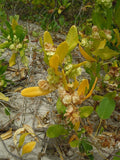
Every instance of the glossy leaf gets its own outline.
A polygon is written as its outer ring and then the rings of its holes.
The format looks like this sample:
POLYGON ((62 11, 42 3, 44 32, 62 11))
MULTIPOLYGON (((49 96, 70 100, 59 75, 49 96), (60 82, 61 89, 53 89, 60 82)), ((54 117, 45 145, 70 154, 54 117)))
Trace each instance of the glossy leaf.
POLYGON ((66 110, 66 108, 61 101, 59 97, 56 104, 57 112, 60 114, 64 114, 66 110))
POLYGON ((19 144, 18 147, 20 148, 23 144, 25 140, 25 137, 31 133, 25 133, 21 135, 19 140, 19 144))
POLYGON ((96 59, 95 59, 86 53, 84 49, 79 45, 80 52, 82 55, 86 60, 96 62, 96 59))
POLYGON ((80 107, 79 112, 80 110, 80 117, 82 118, 86 118, 91 115, 91 114, 93 111, 94 110, 92 106, 82 106, 84 107, 80 107))
POLYGON ((32 142, 29 142, 23 146, 22 151, 22 155, 27 154, 25 153, 29 153, 35 148, 36 142, 34 141, 30 141, 32 142))
POLYGON ((50 93, 52 91, 47 90, 43 90, 38 87, 28 87, 30 88, 26 88, 21 91, 21 95, 27 97, 33 97, 46 95, 50 93))
POLYGON ((78 90, 79 97, 81 95, 85 95, 86 88, 88 91, 89 87, 89 83, 87 79, 84 79, 80 84, 78 90))
POLYGON ((95 51, 91 53, 93 54, 100 57, 102 60, 107 60, 113 58, 113 57, 118 55, 119 53, 113 50, 106 46, 104 49, 98 49, 95 51))
POLYGON ((44 45, 46 43, 54 45, 52 44, 54 44, 51 36, 49 32, 47 31, 45 31, 44 34, 44 45))
POLYGON ((4 94, 0 92, 0 99, 5 101, 9 101, 9 98, 4 95, 4 94))
POLYGON ((74 24, 70 29, 68 33, 66 39, 67 44, 68 42, 69 49, 69 53, 71 51, 77 46, 78 42, 78 37, 77 28, 74 24))
POLYGON ((16 53, 13 53, 9 61, 9 65, 10 67, 16 64, 16 53))
POLYGON ((58 125, 57 124, 53 125, 49 126, 49 127, 47 131, 47 136, 50 138, 55 138, 61 136, 59 135, 63 135, 67 134, 67 130, 61 125, 58 125))
POLYGON ((68 52, 68 46, 67 42, 63 41, 65 42, 63 42, 57 47, 55 55, 56 53, 59 57, 59 62, 61 65, 63 61, 68 52))
POLYGON ((111 115, 115 108, 115 101, 112 99, 108 97, 105 97, 100 103, 97 109, 98 116, 102 119, 108 119, 111 115))

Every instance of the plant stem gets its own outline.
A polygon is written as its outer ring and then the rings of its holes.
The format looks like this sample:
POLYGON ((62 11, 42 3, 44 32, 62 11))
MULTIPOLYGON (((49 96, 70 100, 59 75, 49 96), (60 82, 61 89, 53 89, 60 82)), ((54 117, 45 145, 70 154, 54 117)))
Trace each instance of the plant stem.
POLYGON ((102 122, 102 120, 101 118, 97 129, 95 134, 95 138, 97 135, 102 122))

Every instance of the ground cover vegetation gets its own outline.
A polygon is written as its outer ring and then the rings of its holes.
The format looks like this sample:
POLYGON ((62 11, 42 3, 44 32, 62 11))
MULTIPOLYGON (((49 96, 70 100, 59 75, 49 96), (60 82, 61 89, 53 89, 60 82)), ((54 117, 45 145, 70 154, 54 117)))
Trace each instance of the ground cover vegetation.
MULTIPOLYGON (((120 0, 100 0, 78 1, 60 0, 56 1, 26 0, 9 1, 5 0, 0 2, 0 21, 1 25, 0 29, 1 33, 0 38, 0 56, 4 55, 5 51, 9 50, 11 55, 8 63, 6 64, 6 59, 0 59, 0 100, 9 102, 9 99, 6 95, 6 88, 12 81, 6 78, 7 69, 13 66, 17 63, 19 72, 19 66, 21 63, 26 67, 29 73, 29 62, 26 56, 27 52, 29 40, 26 29, 21 25, 19 25, 19 18, 25 21, 32 21, 33 23, 37 23, 45 30, 43 35, 41 36, 36 32, 32 32, 33 36, 38 38, 41 46, 41 51, 44 55, 44 61, 47 67, 46 68, 47 74, 46 79, 40 79, 37 86, 33 87, 27 87, 21 91, 21 95, 25 97, 30 97, 45 96, 53 92, 56 92, 57 101, 56 106, 53 110, 55 113, 51 123, 47 128, 46 135, 50 138, 55 139, 60 138, 63 143, 67 144, 72 148, 77 148, 79 152, 78 156, 93 160, 94 158, 93 152, 95 148, 103 159, 109 159, 118 160, 120 157, 120 133, 119 126, 114 130, 111 129, 108 124, 108 120, 112 118, 115 119, 115 114, 117 111, 118 114, 116 119, 119 119, 120 103, 120 19, 119 15, 120 5, 120 0), (66 36, 65 40, 56 45, 50 33, 51 31, 63 32, 66 36), (75 63, 74 59, 75 49, 79 50, 80 55, 84 59, 79 63, 75 63), (91 120, 94 114, 99 118, 99 123, 97 126, 91 120), (112 152, 104 154, 103 148, 113 148, 112 152), (88 78, 82 76, 83 68, 88 76, 88 78), (84 104, 90 99, 93 103, 84 104), (21 9, 22 6, 25 9, 21 9)), ((17 129, 13 134, 13 141, 19 158, 24 159, 24 155, 31 152, 35 147, 38 142, 37 134, 34 131, 29 125, 25 124, 22 127, 17 129), (25 144, 25 138, 30 136, 30 141, 25 144), (19 141, 16 139, 20 133, 19 141)), ((2 141, 11 137, 12 137, 12 129, 0 135, 2 141)), ((10 111, 8 107, 5 107, 5 113, 10 116, 10 111)), ((61 160, 63 160, 64 156, 60 150, 58 150, 59 155, 61 160)))

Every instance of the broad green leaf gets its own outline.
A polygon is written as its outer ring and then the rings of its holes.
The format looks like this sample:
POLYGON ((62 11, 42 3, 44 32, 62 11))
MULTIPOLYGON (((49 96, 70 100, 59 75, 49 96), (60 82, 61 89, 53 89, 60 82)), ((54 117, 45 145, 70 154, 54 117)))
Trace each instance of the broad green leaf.
POLYGON ((78 90, 77 89, 79 96, 81 95, 85 95, 86 88, 88 91, 89 87, 89 83, 87 79, 84 79, 80 84, 78 90))
POLYGON ((79 149, 81 153, 89 153, 93 148, 89 141, 88 141, 84 139, 80 141, 82 142, 79 143, 79 149))
POLYGON ((95 62, 97 60, 95 59, 86 53, 80 45, 79 46, 80 52, 85 59, 92 62, 92 61, 95 62))
POLYGON ((80 110, 80 117, 82 118, 86 118, 91 115, 91 114, 93 111, 94 110, 92 106, 82 106, 84 107, 80 107, 79 112, 80 110))
POLYGON ((75 140, 71 142, 70 141, 70 146, 73 148, 75 148, 79 146, 79 140, 75 140))
POLYGON ((28 143, 23 146, 22 151, 22 155, 27 154, 25 153, 30 153, 34 148, 36 144, 36 142, 34 141, 32 141, 28 143))
POLYGON ((49 127, 47 131, 47 136, 50 138, 55 138, 61 136, 59 135, 63 135, 67 134, 67 130, 61 125, 58 125, 57 124, 53 125, 49 126, 49 127))
POLYGON ((20 148, 23 144, 25 140, 25 137, 31 133, 25 133, 21 135, 19 141, 18 148, 20 148))
POLYGON ((67 44, 68 43, 69 48, 69 52, 70 52, 77 46, 78 42, 78 37, 77 28, 74 24, 70 29, 68 33, 66 39, 67 44))
POLYGON ((38 87, 28 87, 30 88, 26 88, 21 91, 21 95, 27 97, 33 97, 46 95, 50 93, 52 91, 48 90, 43 90, 38 87))
POLYGON ((44 34, 44 44, 47 43, 53 45, 54 45, 52 38, 49 32, 47 31, 45 31, 44 34))
POLYGON ((55 54, 50 58, 49 63, 50 67, 54 69, 56 74, 58 74, 58 70, 59 62, 59 56, 56 54, 55 54))
POLYGON ((59 62, 61 65, 63 61, 68 52, 68 43, 65 41, 63 42, 57 47, 55 55, 56 53, 59 57, 59 62))
POLYGON ((3 49, 9 47, 10 43, 8 41, 4 41, 6 42, 0 44, 0 49, 3 49))
POLYGON ((62 103, 59 97, 56 104, 57 112, 60 114, 64 114, 66 110, 66 108, 62 103))
POLYGON ((4 94, 0 92, 0 99, 5 101, 9 101, 9 98, 4 95, 4 94))
POLYGON ((104 49, 97 49, 96 51, 92 52, 92 54, 98 56, 103 60, 107 60, 113 58, 115 56, 119 55, 119 53, 113 50, 106 46, 104 49))
POLYGON ((104 41, 100 41, 100 45, 99 43, 98 49, 104 49, 104 48, 106 44, 106 39, 102 40, 104 41))
POLYGON ((10 67, 16 64, 16 53, 13 53, 9 61, 9 65, 10 67))
POLYGON ((114 155, 113 160, 120 160, 120 156, 120 152, 118 152, 115 154, 119 156, 119 157, 115 156, 114 155))
POLYGON ((102 119, 108 119, 111 115, 115 108, 115 102, 112 98, 106 97, 104 97, 104 98, 100 103, 97 109, 98 116, 102 119))

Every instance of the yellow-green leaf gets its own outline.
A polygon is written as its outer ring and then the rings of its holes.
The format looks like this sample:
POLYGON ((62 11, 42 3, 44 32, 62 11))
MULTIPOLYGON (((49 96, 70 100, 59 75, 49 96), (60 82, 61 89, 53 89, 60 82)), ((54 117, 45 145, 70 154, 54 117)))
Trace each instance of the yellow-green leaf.
POLYGON ((67 80, 66 81, 66 76, 64 72, 64 70, 62 70, 62 78, 65 90, 68 91, 67 80))
POLYGON ((44 44, 47 43, 53 45, 54 44, 51 36, 49 32, 47 31, 45 31, 44 34, 44 44))
POLYGON ((96 77, 95 81, 90 91, 85 98, 86 99, 90 97, 91 96, 97 82, 98 78, 96 77))
POLYGON ((56 54, 55 54, 50 58, 49 63, 50 67, 54 69, 56 74, 58 74, 58 70, 59 62, 59 56, 56 54))
POLYGON ((106 46, 104 49, 98 49, 95 51, 91 53, 93 54, 100 57, 102 60, 106 60, 110 59, 115 56, 119 55, 119 53, 113 50, 106 46))
POLYGON ((84 79, 80 84, 78 90, 78 95, 80 96, 81 95, 85 95, 86 88, 88 91, 89 87, 89 83, 87 79, 84 79))
POLYGON ((79 45, 80 52, 82 55, 86 60, 96 62, 96 59, 95 59, 86 53, 83 48, 79 45))
POLYGON ((21 91, 21 95, 27 97, 33 97, 46 95, 50 93, 52 91, 48 90, 43 90, 39 88, 41 87, 28 87, 30 88, 26 88, 21 91))
POLYGON ((102 40, 104 41, 100 41, 100 45, 99 43, 98 49, 104 49, 104 48, 106 44, 106 39, 102 40))
POLYGON ((30 153, 34 148, 36 144, 36 142, 34 141, 32 141, 28 143, 23 146, 22 151, 22 155, 27 154, 25 153, 30 153))
POLYGON ((74 64, 72 69, 74 69, 82 66, 86 64, 87 62, 88 61, 83 61, 85 62, 82 62, 78 64, 74 64))
POLYGON ((77 46, 78 42, 78 35, 77 28, 74 24, 70 29, 67 35, 66 40, 68 44, 69 48, 69 53, 71 51, 77 46))
POLYGON ((16 20, 15 19, 14 17, 12 20, 12 29, 15 30, 15 29, 18 24, 16 20))
POLYGON ((9 61, 9 65, 10 67, 16 64, 16 53, 13 53, 9 61))
POLYGON ((87 118, 90 114, 91 116, 91 114, 93 111, 94 110, 92 106, 82 106, 84 107, 80 107, 79 112, 80 110, 80 117, 83 118, 87 118))
POLYGON ((62 42, 58 47, 57 46, 56 53, 59 57, 59 62, 61 65, 63 61, 68 52, 68 45, 66 41, 62 42))
POLYGON ((23 144, 25 140, 25 137, 31 133, 25 133, 20 136, 18 148, 20 148, 23 144))
POLYGON ((0 92, 0 99, 5 101, 9 101, 9 98, 4 95, 4 94, 0 92))

